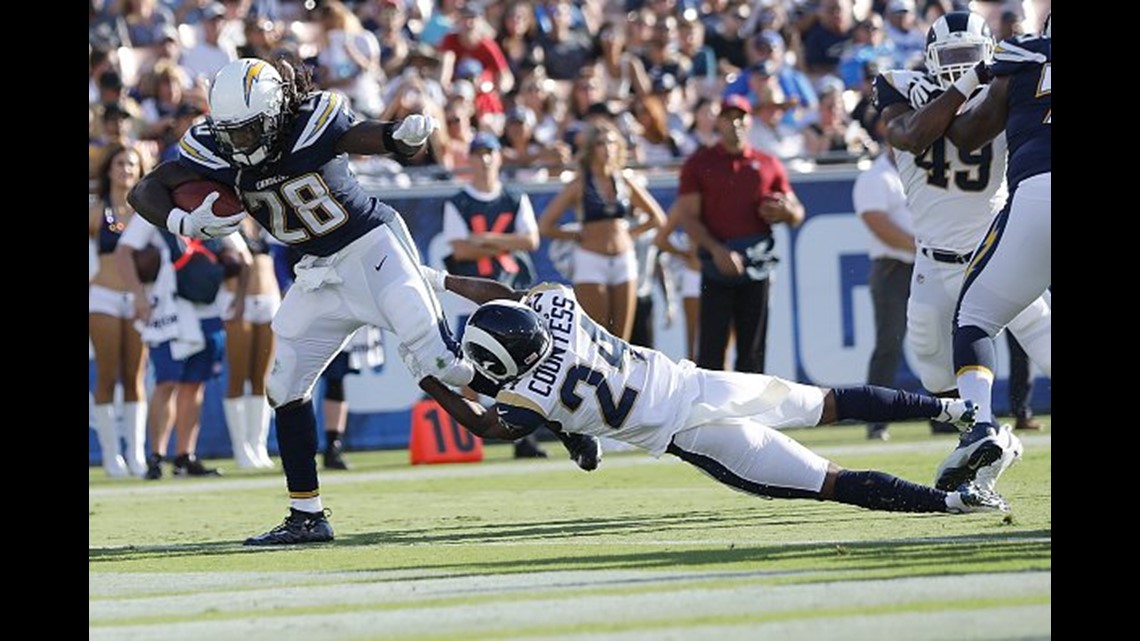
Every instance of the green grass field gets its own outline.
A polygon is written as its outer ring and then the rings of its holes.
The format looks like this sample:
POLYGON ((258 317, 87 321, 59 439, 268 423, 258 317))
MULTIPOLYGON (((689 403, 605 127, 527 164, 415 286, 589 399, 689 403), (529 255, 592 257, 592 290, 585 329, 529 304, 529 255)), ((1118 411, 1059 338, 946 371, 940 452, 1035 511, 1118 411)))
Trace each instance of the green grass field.
MULTIPOLYGON (((765 500, 732 491, 668 456, 656 460, 640 451, 607 452, 599 471, 578 471, 558 443, 546 443, 552 459, 515 461, 505 444, 488 445, 482 463, 410 466, 407 451, 350 452, 352 471, 322 473, 322 495, 338 537, 334 543, 285 549, 246 548, 240 541, 276 524, 286 515, 287 501, 281 471, 239 471, 228 461, 213 461, 227 471, 223 479, 110 480, 91 467, 89 487, 89 639, 183 640, 544 639, 684 640, 697 639, 902 639, 1036 639, 1051 638, 1051 438, 1049 430, 1022 435, 1026 456, 1003 476, 998 487, 1014 508, 1011 514, 936 515, 887 513, 807 500, 765 500)), ((878 469, 928 484, 938 463, 953 446, 954 436, 932 436, 924 423, 892 424, 890 442, 866 442, 862 425, 789 430, 788 434, 849 469, 878 469)))

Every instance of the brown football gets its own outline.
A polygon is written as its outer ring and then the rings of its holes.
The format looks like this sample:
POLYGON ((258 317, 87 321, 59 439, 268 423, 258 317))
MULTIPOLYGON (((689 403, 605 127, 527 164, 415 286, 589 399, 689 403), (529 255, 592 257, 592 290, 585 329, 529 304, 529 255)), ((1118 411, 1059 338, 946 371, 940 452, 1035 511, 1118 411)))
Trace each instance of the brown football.
POLYGON ((215 191, 219 192, 220 196, 212 205, 212 212, 218 216, 228 216, 244 210, 244 206, 238 194, 234 188, 226 184, 211 180, 199 179, 180 184, 172 192, 172 197, 176 206, 188 212, 195 210, 209 194, 215 191))
POLYGON ((161 257, 160 250, 151 244, 142 249, 134 251, 134 260, 139 279, 144 283, 151 283, 155 281, 160 267, 161 257))

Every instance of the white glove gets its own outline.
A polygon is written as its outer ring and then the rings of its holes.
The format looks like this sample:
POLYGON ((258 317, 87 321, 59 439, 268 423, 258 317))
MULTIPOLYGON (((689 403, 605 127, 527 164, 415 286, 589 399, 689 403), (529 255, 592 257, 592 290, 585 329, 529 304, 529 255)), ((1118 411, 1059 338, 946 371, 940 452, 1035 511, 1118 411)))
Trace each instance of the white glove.
POLYGON ((399 125, 392 133, 393 138, 413 147, 417 147, 423 145, 434 131, 438 128, 438 124, 433 117, 420 114, 411 114, 403 119, 399 125))
POLYGON ((220 196, 220 192, 213 192, 204 198, 202 203, 190 213, 177 207, 169 212, 166 223, 167 228, 173 233, 198 239, 219 238, 238 231, 241 221, 248 215, 244 211, 225 217, 216 216, 212 210, 212 205, 220 196))
POLYGON ((911 85, 908 91, 908 96, 910 104, 914 110, 919 109, 942 92, 942 88, 938 85, 925 77, 918 77, 911 85))
POLYGON ((433 268, 426 265, 420 265, 419 267, 422 275, 434 291, 438 292, 442 292, 446 291, 445 281, 447 273, 433 268))
POLYGON ((405 364, 414 380, 417 384, 428 375, 423 370, 415 356, 405 344, 401 342, 398 346, 398 353, 401 359, 405 364))

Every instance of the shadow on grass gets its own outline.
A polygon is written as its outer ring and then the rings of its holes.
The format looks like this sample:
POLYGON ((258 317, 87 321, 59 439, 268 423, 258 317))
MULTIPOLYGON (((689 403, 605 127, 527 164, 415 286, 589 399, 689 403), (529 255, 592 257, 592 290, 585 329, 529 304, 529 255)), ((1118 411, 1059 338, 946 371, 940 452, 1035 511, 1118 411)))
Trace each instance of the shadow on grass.
MULTIPOLYGON (((304 547, 308 550, 347 550, 370 547, 411 550, 419 569, 445 572, 451 575, 567 570, 661 569, 742 564, 767 564, 784 569, 821 567, 868 571, 905 567, 911 572, 937 574, 991 571, 995 568, 1051 568, 1051 529, 954 537, 901 537, 890 539, 752 545, 723 545, 713 548, 691 532, 736 527, 771 528, 774 541, 785 537, 785 529, 817 520, 839 539, 844 531, 855 531, 866 515, 860 512, 840 515, 824 508, 817 513, 810 507, 795 514, 758 514, 753 510, 693 511, 647 516, 620 515, 584 520, 577 518, 518 523, 438 523, 430 528, 393 529, 354 534, 340 534, 335 542, 304 547), (629 551, 621 539, 580 546, 570 544, 536 547, 554 540, 564 542, 601 536, 629 536, 632 546, 647 535, 672 532, 676 545, 658 545, 651 551, 629 551), (468 547, 479 546, 479 554, 472 554, 468 547)), ((248 548, 236 541, 178 545, 88 549, 91 565, 127 561, 277 552, 292 548, 248 548)), ((393 569, 389 566, 357 569, 361 571, 393 569)))

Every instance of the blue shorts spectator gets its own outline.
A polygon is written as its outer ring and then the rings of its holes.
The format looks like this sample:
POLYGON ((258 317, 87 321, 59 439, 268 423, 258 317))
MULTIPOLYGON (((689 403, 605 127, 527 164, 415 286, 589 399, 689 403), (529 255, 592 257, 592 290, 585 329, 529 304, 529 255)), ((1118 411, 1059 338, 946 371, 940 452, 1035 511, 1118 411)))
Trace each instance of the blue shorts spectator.
POLYGON ((200 323, 206 344, 203 350, 182 361, 176 360, 172 357, 169 341, 151 348, 150 353, 155 373, 155 382, 160 383, 173 381, 187 383, 203 383, 219 376, 222 372, 225 358, 225 337, 223 320, 216 318, 201 319, 200 323))

